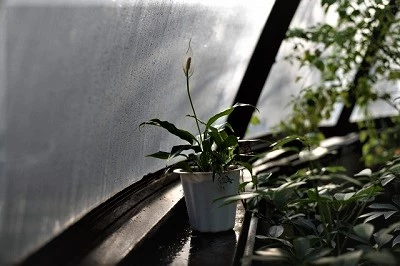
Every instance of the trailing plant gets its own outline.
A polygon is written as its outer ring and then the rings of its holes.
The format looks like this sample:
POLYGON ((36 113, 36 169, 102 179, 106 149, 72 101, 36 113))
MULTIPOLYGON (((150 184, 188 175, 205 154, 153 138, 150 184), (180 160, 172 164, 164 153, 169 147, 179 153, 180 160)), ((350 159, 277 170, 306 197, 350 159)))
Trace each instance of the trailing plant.
MULTIPOLYGON (((384 125, 382 130, 376 130, 378 126, 368 113, 368 106, 373 102, 380 100, 388 103, 398 109, 398 103, 392 98, 388 90, 381 90, 375 85, 384 82, 393 87, 400 78, 400 22, 398 11, 400 4, 400 0, 354 0, 321 0, 321 4, 326 12, 333 11, 338 17, 337 24, 321 23, 305 29, 297 28, 290 30, 287 34, 287 38, 293 41, 293 47, 294 53, 286 58, 291 62, 298 62, 301 67, 308 67, 319 74, 320 82, 311 85, 302 89, 299 95, 292 100, 293 111, 290 117, 280 124, 280 128, 288 134, 307 134, 317 142, 324 138, 318 128, 322 120, 331 118, 337 103, 343 104, 344 108, 342 112, 344 121, 339 121, 345 128, 349 122, 350 112, 354 106, 358 106, 367 118, 358 124, 361 130, 361 140, 364 144, 363 151, 364 158, 367 165, 383 162, 391 158, 395 149, 387 149, 392 141, 397 138, 398 127, 394 130, 391 125, 384 125), (380 158, 377 162, 377 154, 380 158)), ((394 117, 392 123, 397 126, 399 117, 394 117)))
POLYGON ((233 129, 229 123, 215 124, 218 120, 227 116, 235 109, 244 107, 255 108, 251 105, 238 103, 212 116, 207 120, 200 120, 196 112, 190 90, 190 79, 193 74, 192 50, 189 41, 189 46, 183 64, 183 71, 185 76, 186 86, 186 93, 193 113, 186 116, 194 120, 197 132, 196 133, 176 127, 173 123, 155 118, 149 120, 140 124, 140 127, 149 125, 163 128, 173 135, 187 143, 173 146, 169 151, 159 151, 155 153, 147 155, 147 156, 169 161, 178 157, 184 159, 179 162, 168 166, 168 170, 179 168, 191 172, 213 172, 215 178, 216 173, 220 175, 224 172, 240 166, 244 167, 251 171, 251 165, 241 158, 239 146, 240 144, 238 139, 233 133, 233 129))

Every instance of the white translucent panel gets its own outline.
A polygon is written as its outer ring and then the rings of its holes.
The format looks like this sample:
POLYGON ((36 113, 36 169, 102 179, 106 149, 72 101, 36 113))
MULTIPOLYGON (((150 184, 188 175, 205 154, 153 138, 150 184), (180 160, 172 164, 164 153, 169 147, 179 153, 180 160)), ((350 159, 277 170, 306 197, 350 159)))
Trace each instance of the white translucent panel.
MULTIPOLYGON (((395 116, 400 115, 398 108, 400 108, 399 102, 400 92, 400 82, 381 81, 373 86, 374 90, 383 93, 385 92, 390 94, 391 98, 389 102, 381 100, 376 101, 372 103, 368 106, 367 110, 369 114, 368 115, 372 118, 395 116)), ((365 112, 359 108, 360 107, 356 105, 350 117, 350 121, 355 122, 360 121, 365 119, 365 112)))
MULTIPOLYGON (((290 114, 291 110, 290 100, 299 93, 301 89, 315 83, 319 80, 319 74, 305 68, 299 69, 299 65, 295 63, 293 65, 284 59, 288 55, 293 52, 293 46, 289 40, 284 40, 280 48, 274 64, 269 75, 262 92, 257 106, 260 111, 257 115, 260 120, 260 124, 256 125, 250 125, 246 134, 246 138, 252 138, 272 132, 276 126, 290 114), (301 82, 295 82, 298 76, 302 77, 301 82)), ((300 4, 296 12, 290 25, 290 28, 305 28, 321 22, 326 22, 334 24, 337 18, 333 13, 325 14, 320 4, 321 0, 303 0, 300 4)), ((333 121, 324 121, 325 125, 333 123, 333 121)), ((331 119, 337 119, 337 115, 331 119)))
POLYGON ((273 1, 258 0, 250 1, 153 1, 135 0, 125 1, 13 0, 0 5, 0 175, 0 265, 18 261, 43 244, 102 202, 147 174, 165 166, 165 162, 143 157, 148 154, 181 142, 157 128, 137 128, 141 122, 154 117, 172 121, 180 127, 195 129, 193 120, 184 116, 191 112, 185 93, 182 60, 190 38, 194 54, 194 74, 192 78, 193 99, 199 115, 203 119, 231 104, 273 1))

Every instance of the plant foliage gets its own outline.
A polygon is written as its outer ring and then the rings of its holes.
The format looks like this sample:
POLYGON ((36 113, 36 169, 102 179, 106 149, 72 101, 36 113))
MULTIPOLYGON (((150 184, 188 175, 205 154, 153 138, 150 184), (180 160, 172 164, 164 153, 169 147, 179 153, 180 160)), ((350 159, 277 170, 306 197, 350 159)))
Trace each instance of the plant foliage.
MULTIPOLYGON (((291 62, 298 62, 300 66, 309 68, 319 73, 320 82, 304 88, 292 101, 293 112, 290 118, 281 123, 281 129, 290 134, 308 134, 315 137, 315 142, 320 140, 324 137, 319 132, 318 127, 323 119, 330 119, 337 103, 343 104, 344 108, 352 109, 356 104, 363 112, 367 120, 358 123, 361 131, 361 140, 364 144, 363 153, 367 165, 371 165, 376 162, 377 154, 383 158, 376 163, 386 162, 393 155, 394 149, 390 144, 397 135, 399 128, 388 125, 379 125, 383 130, 376 130, 377 125, 371 117, 368 111, 368 107, 372 102, 383 101, 398 109, 398 101, 393 99, 385 86, 385 90, 378 89, 375 85, 383 82, 393 87, 400 78, 400 17, 398 13, 400 0, 321 0, 321 4, 325 11, 331 11, 337 14, 338 20, 336 24, 322 23, 306 28, 297 28, 290 30, 287 34, 287 38, 293 41, 294 51, 287 59, 291 62)), ((392 117, 393 122, 398 122, 399 117, 392 117)))
POLYGON ((257 240, 259 244, 253 256, 244 259, 256 261, 260 263, 278 263, 278 265, 399 265, 400 252, 399 248, 400 238, 400 190, 398 186, 400 179, 400 157, 395 157, 377 172, 366 169, 352 176, 346 175, 344 167, 325 167, 321 165, 317 161, 311 160, 308 166, 290 175, 261 174, 254 176, 252 181, 246 183, 247 188, 253 183, 252 189, 239 195, 225 198, 225 202, 240 200, 246 201, 247 207, 259 217, 259 224, 263 225, 268 230, 258 230, 257 240), (389 196, 391 203, 385 201, 389 196))
POLYGON ((218 120, 227 116, 232 113, 234 109, 246 107, 255 108, 251 105, 238 103, 212 116, 208 120, 203 121, 198 118, 195 110, 190 91, 190 79, 193 74, 192 59, 192 51, 189 43, 188 52, 187 50, 183 66, 183 71, 186 78, 186 91, 193 113, 186 116, 194 120, 197 130, 197 134, 177 127, 172 123, 155 118, 149 120, 140 124, 140 127, 151 125, 162 128, 186 143, 184 144, 172 146, 169 151, 159 151, 147 156, 165 160, 171 160, 180 156, 183 160, 171 166, 167 169, 179 168, 191 172, 195 171, 200 172, 213 172, 214 176, 235 167, 242 166, 251 171, 251 165, 240 160, 239 147, 239 140, 233 133, 233 129, 228 123, 216 124, 218 120))

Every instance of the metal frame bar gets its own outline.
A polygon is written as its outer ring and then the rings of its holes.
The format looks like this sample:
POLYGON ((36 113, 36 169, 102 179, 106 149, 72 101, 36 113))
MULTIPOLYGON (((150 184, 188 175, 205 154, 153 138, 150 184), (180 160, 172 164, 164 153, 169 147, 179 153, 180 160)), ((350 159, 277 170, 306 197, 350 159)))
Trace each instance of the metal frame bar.
MULTIPOLYGON (((276 56, 294 15, 301 0, 276 0, 264 27, 249 63, 236 96, 233 103, 234 104, 238 102, 250 104, 256 106, 272 66, 274 64, 276 56)), ((233 111, 227 121, 232 127, 235 133, 238 137, 243 138, 253 113, 253 108, 241 108, 233 111)))

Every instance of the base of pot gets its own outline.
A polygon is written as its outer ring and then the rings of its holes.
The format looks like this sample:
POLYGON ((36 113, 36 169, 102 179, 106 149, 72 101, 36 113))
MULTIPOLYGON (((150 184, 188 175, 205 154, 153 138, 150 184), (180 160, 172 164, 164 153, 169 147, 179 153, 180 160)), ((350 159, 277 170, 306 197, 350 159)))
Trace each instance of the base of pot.
POLYGON ((225 205, 224 206, 222 201, 214 201, 220 198, 230 196, 237 194, 241 170, 235 170, 222 174, 221 177, 216 176, 213 181, 212 173, 187 173, 179 172, 184 192, 187 210, 191 227, 194 230, 203 233, 214 233, 232 230, 235 224, 236 208, 236 203, 225 205))

